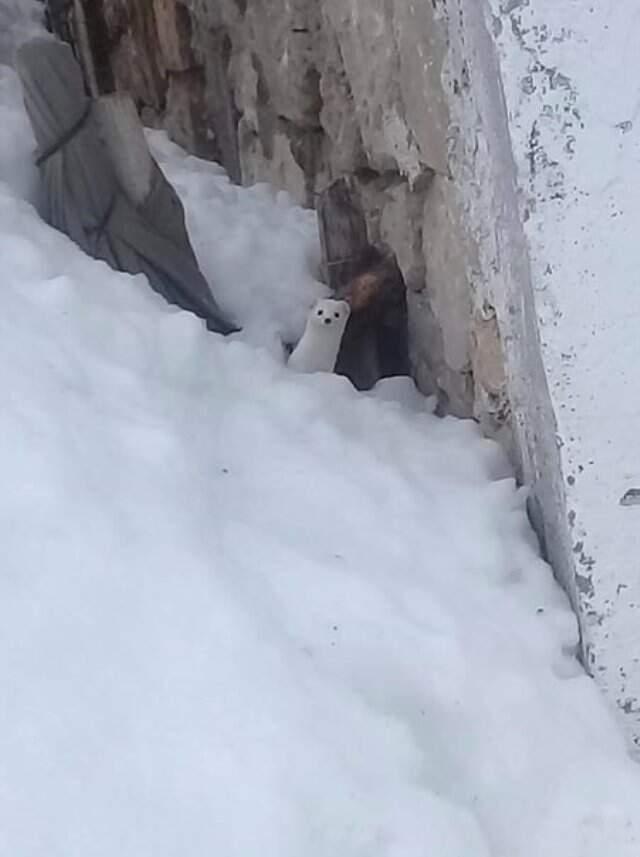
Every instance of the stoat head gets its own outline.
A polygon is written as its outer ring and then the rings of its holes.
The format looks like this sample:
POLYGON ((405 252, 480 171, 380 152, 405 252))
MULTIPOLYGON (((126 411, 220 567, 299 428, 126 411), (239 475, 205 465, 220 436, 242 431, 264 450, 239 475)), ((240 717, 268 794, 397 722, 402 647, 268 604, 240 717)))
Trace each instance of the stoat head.
POLYGON ((317 301, 310 313, 308 323, 315 328, 335 332, 343 332, 350 314, 350 306, 345 300, 326 299, 322 299, 317 301))

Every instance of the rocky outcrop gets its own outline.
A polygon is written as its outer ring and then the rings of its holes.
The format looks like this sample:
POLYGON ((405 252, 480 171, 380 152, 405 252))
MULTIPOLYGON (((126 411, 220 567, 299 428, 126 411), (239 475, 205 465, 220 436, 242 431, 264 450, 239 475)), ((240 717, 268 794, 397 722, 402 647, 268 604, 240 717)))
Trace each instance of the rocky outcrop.
POLYGON ((147 123, 165 126, 174 139, 195 153, 221 161, 233 179, 247 183, 264 180, 289 191, 302 205, 313 206, 316 196, 331 180, 347 173, 358 182, 372 240, 387 243, 396 251, 409 293, 412 356, 416 379, 425 392, 438 392, 449 411, 462 416, 476 415, 490 432, 510 426, 499 328, 491 309, 476 301, 470 277, 477 253, 467 229, 460 184, 464 177, 455 149, 456 127, 452 125, 450 103, 468 88, 468 70, 462 63, 445 86, 443 75, 450 39, 446 4, 439 2, 412 4, 402 0, 292 0, 101 0, 92 4, 92 18, 102 17, 102 44, 108 44, 109 68, 101 80, 132 92, 147 123))

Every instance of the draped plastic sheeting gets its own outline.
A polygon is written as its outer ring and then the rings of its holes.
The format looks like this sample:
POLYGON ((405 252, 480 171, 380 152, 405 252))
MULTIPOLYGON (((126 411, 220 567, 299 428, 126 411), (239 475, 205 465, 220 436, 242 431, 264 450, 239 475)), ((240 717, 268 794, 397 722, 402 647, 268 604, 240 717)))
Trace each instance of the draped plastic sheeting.
POLYGON ((160 170, 156 167, 150 193, 142 205, 135 207, 118 183, 107 149, 101 141, 91 99, 86 95, 81 70, 67 44, 40 37, 24 44, 17 53, 17 70, 23 84, 25 105, 38 143, 37 161, 42 181, 41 214, 48 223, 67 234, 91 256, 104 260, 114 269, 134 274, 144 273, 153 288, 171 303, 193 312, 206 321, 209 329, 227 334, 236 328, 219 309, 199 268, 187 234, 182 204, 160 170))

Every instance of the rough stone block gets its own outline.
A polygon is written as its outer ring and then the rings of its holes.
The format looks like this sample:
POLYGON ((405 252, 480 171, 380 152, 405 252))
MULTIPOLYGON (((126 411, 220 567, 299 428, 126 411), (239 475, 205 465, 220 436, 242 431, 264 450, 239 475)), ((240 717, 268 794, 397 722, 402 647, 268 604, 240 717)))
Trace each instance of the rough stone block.
POLYGON ((187 8, 175 0, 153 0, 153 4, 158 38, 158 46, 160 51, 162 64, 167 71, 179 72, 188 70, 196 65, 191 44, 192 30, 190 14, 187 8))

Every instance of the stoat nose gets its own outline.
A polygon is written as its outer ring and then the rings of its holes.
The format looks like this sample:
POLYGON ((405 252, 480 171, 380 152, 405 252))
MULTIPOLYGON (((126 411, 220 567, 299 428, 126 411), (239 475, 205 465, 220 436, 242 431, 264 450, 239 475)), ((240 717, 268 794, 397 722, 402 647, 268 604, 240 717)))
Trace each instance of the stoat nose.
POLYGON ((331 319, 329 318, 325 318, 324 321, 325 324, 327 325, 331 324, 331 319))

